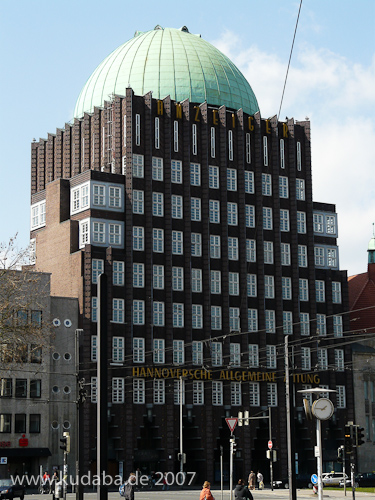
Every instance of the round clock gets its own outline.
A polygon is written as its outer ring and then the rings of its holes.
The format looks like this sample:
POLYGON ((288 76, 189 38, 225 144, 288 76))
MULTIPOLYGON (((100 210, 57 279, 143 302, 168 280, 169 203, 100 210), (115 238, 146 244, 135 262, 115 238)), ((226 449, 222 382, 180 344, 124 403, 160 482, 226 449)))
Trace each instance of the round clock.
POLYGON ((332 401, 326 398, 322 398, 315 400, 312 406, 312 410, 311 410, 313 415, 320 420, 325 420, 329 419, 332 415, 334 411, 334 407, 332 401))

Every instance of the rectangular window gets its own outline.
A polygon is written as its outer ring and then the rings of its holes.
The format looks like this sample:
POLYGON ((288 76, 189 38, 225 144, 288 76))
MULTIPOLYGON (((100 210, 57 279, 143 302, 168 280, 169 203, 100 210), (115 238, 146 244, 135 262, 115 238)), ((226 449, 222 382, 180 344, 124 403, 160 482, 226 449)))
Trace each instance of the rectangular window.
POLYGON ((153 288, 156 289, 164 289, 164 266, 162 265, 153 265, 153 288))
POLYGON ((140 190, 133 190, 133 213, 136 214, 143 214, 144 212, 144 191, 140 190))
POLYGON ((344 371, 345 367, 344 356, 344 350, 342 349, 336 349, 334 350, 335 358, 335 367, 337 371, 344 371))
POLYGON ((304 370, 311 370, 311 349, 307 347, 302 347, 301 350, 301 369, 304 370))
POLYGON ((319 368, 321 370, 327 370, 328 368, 328 352, 326 348, 318 348, 317 351, 317 356, 319 368))
POLYGON ((255 407, 260 406, 260 387, 258 382, 250 382, 249 385, 249 403, 251 407, 255 407))
POLYGON ((125 348, 124 337, 113 336, 112 341, 112 361, 115 363, 120 363, 124 362, 124 350, 125 348))
POLYGON ((305 245, 298 245, 298 263, 299 267, 307 267, 307 246, 305 245))
POLYGON ((250 297, 256 297, 257 295, 257 275, 255 274, 247 274, 247 296, 250 297))
POLYGON ((221 294, 221 271, 217 270, 212 270, 210 271, 211 281, 211 293, 214 294, 221 294))
POLYGON ((272 178, 270 174, 268 174, 262 173, 262 195, 265 196, 272 196, 272 178))
POLYGON ((284 139, 280 139, 280 168, 285 169, 285 143, 284 139))
POLYGON ((142 227, 133 226, 133 250, 143 251, 144 249, 144 228, 142 227))
POLYGON ((202 291, 202 269, 191 268, 191 289, 192 293, 201 293, 202 291))
POLYGON ((258 330, 258 313, 257 309, 248 309, 248 331, 251 332, 257 332, 258 330))
POLYGON ((241 406, 242 404, 241 384, 240 382, 231 382, 231 405, 234 406, 241 406))
POLYGON ((253 228, 255 227, 255 206, 253 205, 245 205, 245 223, 246 227, 253 228))
POLYGON ((309 298, 308 281, 307 279, 301 278, 299 280, 299 300, 301 301, 308 302, 309 298))
POLYGON ((15 397, 18 398, 26 398, 27 396, 27 379, 15 379, 15 397))
POLYGON ((230 331, 240 331, 240 309, 236 307, 230 307, 229 310, 229 325, 230 331))
POLYGON ((91 361, 96 362, 97 362, 97 335, 92 335, 91 338, 91 361))
POLYGON ((140 114, 136 114, 135 117, 135 142, 136 146, 140 146, 141 140, 141 118, 140 114))
POLYGON ((26 433, 26 414, 15 414, 15 428, 14 432, 17 433, 26 433))
POLYGON ((190 184, 194 186, 200 186, 201 184, 201 168, 199 163, 190 163, 190 184))
POLYGON ((39 379, 31 379, 30 382, 30 398, 40 398, 41 396, 41 380, 39 379))
POLYGON ((233 367, 237 367, 241 366, 241 352, 240 343, 230 343, 230 366, 233 367))
POLYGON ((100 222, 93 222, 93 242, 96 243, 104 243, 105 241, 105 224, 100 222))
POLYGON ((120 208, 122 204, 121 203, 121 189, 118 187, 110 186, 109 189, 109 206, 115 208, 120 208))
POLYGON ((310 335, 310 326, 309 313, 302 313, 301 311, 300 316, 300 329, 301 335, 310 335))
POLYGON ((211 158, 215 158, 216 153, 216 149, 215 132, 215 128, 213 127, 211 127, 210 132, 210 136, 211 154, 211 158))
POLYGON ((227 205, 227 219, 228 225, 237 226, 238 222, 237 209, 237 203, 228 202, 227 205))
POLYGON ((84 247, 86 245, 85 244, 89 243, 89 224, 87 220, 85 220, 79 222, 79 234, 80 248, 84 247))
POLYGON ((133 362, 136 363, 144 363, 145 361, 145 340, 144 338, 140 338, 134 337, 133 340, 133 362))
POLYGON ((185 381, 181 379, 182 380, 174 380, 174 404, 179 406, 181 401, 183 405, 184 403, 185 405, 185 381))
MULTIPOLYGON (((174 141, 174 152, 178 152, 179 146, 179 125, 177 120, 175 120, 174 123, 173 135, 174 141)), ((173 180, 172 182, 174 182, 173 180)))
POLYGON ((176 328, 183 328, 184 326, 184 304, 180 303, 173 303, 173 327, 176 328))
POLYGON ((292 281, 290 277, 282 277, 282 296, 283 300, 291 300, 292 296, 292 281))
POLYGON ((313 223, 314 233, 323 233, 324 231, 324 218, 322 214, 313 213, 313 223))
POLYGON ((223 405, 223 385, 222 381, 212 381, 212 405, 216 406, 223 405))
POLYGON ((155 117, 155 149, 159 149, 160 147, 160 122, 159 117, 155 117))
POLYGON ((12 415, 10 414, 1 413, 0 416, 0 433, 10 433, 11 431, 11 421, 12 415))
POLYGON ((216 200, 209 200, 209 219, 211 223, 220 223, 220 201, 216 200))
POLYGON ((197 135, 197 126, 198 125, 194 124, 192 126, 192 153, 193 155, 197 155, 198 143, 197 145, 198 140, 197 135))
POLYGON ((314 247, 314 254, 315 262, 315 266, 320 267, 324 267, 325 263, 325 257, 324 248, 322 247, 314 247))
POLYGON ((201 236, 203 236, 199 233, 191 233, 191 256, 196 257, 201 257, 202 253, 202 240, 201 236))
POLYGON ((113 261, 113 285, 118 286, 123 286, 124 284, 124 262, 122 261, 113 261))
POLYGON ((158 253, 163 253, 164 251, 164 231, 163 229, 153 228, 153 252, 158 253))
POLYGON ((227 190, 230 191, 237 191, 237 173, 236 169, 230 168, 228 168, 227 171, 227 190))
POLYGON ((124 403, 125 397, 125 383, 124 378, 117 377, 113 377, 112 380, 112 403, 117 404, 124 403))
POLYGON ((211 329, 214 330, 221 330, 222 326, 221 306, 211 306, 211 329))
POLYGON ((304 201, 305 199, 305 180, 303 179, 298 179, 297 177, 296 182, 296 199, 299 200, 304 201))
POLYGON ((305 234, 306 232, 306 213, 297 211, 297 232, 301 234, 305 234))
POLYGON ((201 341, 193 341, 192 344, 192 361, 193 365, 202 365, 203 363, 203 342, 201 341))
POLYGON ((136 325, 144 325, 145 321, 145 308, 144 301, 142 300, 133 300, 133 324, 136 325))
POLYGON ((316 315, 317 327, 317 334, 321 336, 326 336, 327 332, 326 327, 326 315, 324 314, 318 314, 316 315))
POLYGON ((98 301, 97 297, 92 297, 92 301, 91 308, 92 318, 90 319, 94 322, 97 322, 97 315, 98 301))
POLYGON ((183 232, 181 231, 172 231, 172 254, 177 255, 182 255, 183 253, 183 232))
POLYGON ((289 232, 290 228, 289 221, 289 210, 285 209, 281 209, 280 212, 280 231, 283 232, 289 232))
POLYGON ((163 181, 163 158, 157 157, 152 157, 152 179, 155 181, 163 181))
POLYGON ((283 311, 283 330, 284 334, 289 334, 287 335, 293 334, 293 323, 292 312, 288 311, 283 311))
POLYGON ((178 160, 171 160, 171 182, 174 183, 178 184, 182 184, 182 161, 178 160))
POLYGON ((154 326, 164 326, 165 324, 165 307, 164 302, 160 302, 156 301, 154 302, 153 303, 153 322, 154 326))
POLYGON ((277 365, 276 345, 267 345, 266 348, 266 367, 269 369, 276 369, 277 365))
POLYGON ((268 140, 267 136, 263 136, 263 152, 264 166, 268 166, 268 140))
POLYGON ((252 194, 254 194, 255 190, 254 176, 254 172, 245 170, 244 175, 245 173, 245 193, 252 194))
POLYGON ((341 385, 336 385, 337 396, 337 408, 342 409, 342 408, 346 408, 346 390, 345 386, 341 385))
POLYGON ((276 331, 276 326, 275 311, 273 310, 265 310, 265 319, 266 333, 275 333, 276 331))
POLYGON ((199 198, 191 198, 191 220, 194 221, 200 221, 201 219, 201 199, 199 198))
POLYGON ((105 186, 103 185, 94 184, 93 187, 93 205, 98 206, 105 206, 106 202, 105 201, 105 186))
POLYGON ((342 337, 343 335, 343 327, 342 316, 340 315, 334 315, 333 318, 333 329, 334 337, 342 337))
POLYGON ((172 218, 178 219, 182 219, 183 217, 183 197, 179 195, 172 195, 171 198, 171 208, 172 218))
POLYGON ((281 198, 285 198, 285 199, 289 198, 289 193, 288 178, 284 176, 279 176, 279 197, 281 198))
POLYGON ((301 171, 302 167, 301 148, 301 142, 298 141, 297 144, 297 170, 300 171, 301 171))
POLYGON ((154 339, 153 342, 153 362, 156 364, 164 364, 165 362, 165 340, 163 339, 154 339))
POLYGON ((98 259, 92 259, 92 282, 93 284, 97 284, 99 275, 103 273, 104 271, 104 260, 98 259))
POLYGON ((211 258, 220 259, 221 255, 221 247, 220 236, 216 235, 210 235, 210 256, 211 258))
POLYGON ((91 377, 91 402, 93 403, 97 403, 97 389, 98 391, 97 382, 97 377, 91 377))
POLYGON ((335 235, 336 233, 336 215, 326 215, 325 218, 325 225, 326 233, 330 235, 335 235))
POLYGON ((203 327, 203 306, 198 304, 192 304, 192 328, 195 329, 202 329, 203 327))
POLYGON ((278 406, 277 389, 277 384, 275 383, 267 383, 267 397, 268 405, 269 407, 273 407, 278 406))
POLYGON ((145 402, 145 380, 143 379, 133 379, 133 404, 144 404, 145 402))
POLYGON ((163 379, 154 379, 153 382, 153 400, 154 404, 164 404, 165 402, 165 380, 163 379))
POLYGON ((112 302, 113 304, 112 322, 115 323, 124 323, 124 312, 125 314, 124 307, 124 299, 122 299, 114 298, 112 302))
POLYGON ((10 378, 1 378, 0 381, 0 397, 12 397, 12 379, 10 378))
POLYGON ((203 405, 204 403, 204 382, 202 381, 193 381, 193 404, 196 405, 203 405))
POLYGON ((40 433, 41 431, 41 415, 39 414, 30 414, 29 417, 29 432, 32 433, 40 433))
POLYGON ((326 249, 327 253, 327 266, 331 268, 336 268, 338 267, 337 250, 336 248, 328 248, 326 249))
POLYGON ((230 130, 228 132, 228 156, 230 161, 233 161, 233 132, 234 131, 230 130))
POLYGON ((133 287, 138 288, 143 288, 144 286, 144 264, 142 263, 133 263, 133 287))
POLYGON ((245 139, 246 147, 246 163, 250 164, 251 162, 251 137, 250 133, 246 133, 245 139))
POLYGON ((209 168, 209 188, 212 189, 219 189, 219 167, 210 165, 209 168))
POLYGON ((228 237, 228 259, 236 261, 239 260, 239 245, 238 238, 236 237, 228 237))
POLYGON ((172 267, 172 290, 175 291, 183 291, 184 287, 184 271, 182 267, 172 267))
POLYGON ((269 276, 265 275, 264 277, 265 291, 265 298, 273 299, 274 297, 274 276, 269 276))
POLYGON ((325 282, 321 280, 317 280, 315 281, 316 295, 316 301, 319 302, 325 302, 325 282))
POLYGON ((153 192, 152 195, 152 214, 153 216, 162 217, 164 216, 164 200, 163 193, 157 192, 153 192))
POLYGON ((263 207, 263 229, 268 230, 272 230, 273 228, 272 209, 273 208, 267 207, 263 207))
POLYGON ((258 344, 249 344, 248 349, 249 347, 249 368, 258 368, 259 366, 259 348, 258 344))
POLYGON ((222 343, 218 342, 212 342, 211 345, 211 352, 212 366, 222 366, 223 361, 222 356, 222 343))
POLYGON ((334 282, 333 280, 332 285, 332 302, 334 303, 341 304, 342 300, 341 289, 341 283, 339 282, 334 282))
POLYGON ((284 266, 290 266, 291 264, 290 248, 290 244, 288 243, 281 243, 281 265, 284 266))
POLYGON ((176 364, 182 364, 185 362, 184 349, 184 341, 182 340, 173 340, 173 363, 176 364))
POLYGON ((122 241, 121 232, 121 224, 109 223, 109 244, 112 245, 121 245, 122 241))
POLYGON ((273 264, 273 242, 268 241, 264 241, 264 263, 267 264, 273 264))

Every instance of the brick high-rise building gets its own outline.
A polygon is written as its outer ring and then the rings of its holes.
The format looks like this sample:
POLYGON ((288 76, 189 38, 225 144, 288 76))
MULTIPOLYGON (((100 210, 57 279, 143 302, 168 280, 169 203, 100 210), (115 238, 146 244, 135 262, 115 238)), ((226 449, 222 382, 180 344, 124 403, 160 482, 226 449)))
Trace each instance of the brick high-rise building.
MULTIPOLYGON (((250 420, 250 426, 237 427, 236 474, 247 475, 251 467, 268 475, 267 442, 271 435, 279 459, 274 465, 275 477, 287 476, 284 339, 287 334, 293 355, 295 391, 318 386, 338 390, 330 396, 336 408, 333 418, 324 423, 324 469, 336 468, 337 447, 343 443, 343 426, 353 415, 352 381, 345 368, 351 352, 343 343, 344 332, 349 329, 347 275, 339 269, 335 205, 312 202, 310 121, 263 119, 253 91, 239 70, 218 50, 186 29, 156 29, 139 34, 113 52, 95 71, 83 89, 77 103, 74 122, 32 145, 32 237, 35 241, 36 269, 51 273, 51 289, 54 294, 79 297, 84 340, 80 371, 92 384, 91 401, 84 403, 84 428, 81 436, 86 470, 96 461, 96 360, 97 278, 104 271, 108 277, 108 348, 110 381, 108 415, 110 472, 135 469, 177 472, 180 441, 180 381, 182 376, 183 450, 186 454, 185 471, 197 471, 199 479, 218 480, 221 446, 224 450, 224 467, 228 467, 230 434, 224 418, 248 411, 250 416, 266 415, 264 420, 250 420), (272 428, 269 434, 267 417, 270 407, 272 428)), ((301 393, 296 392, 293 412, 300 473, 315 472, 315 428, 304 416, 301 393)))

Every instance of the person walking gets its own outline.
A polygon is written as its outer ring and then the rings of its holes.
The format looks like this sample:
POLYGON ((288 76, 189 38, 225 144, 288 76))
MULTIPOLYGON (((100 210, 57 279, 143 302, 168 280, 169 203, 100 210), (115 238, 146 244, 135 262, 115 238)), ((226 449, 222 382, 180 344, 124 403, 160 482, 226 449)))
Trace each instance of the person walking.
POLYGON ((252 471, 251 471, 248 478, 248 484, 249 490, 254 490, 255 488, 256 476, 254 472, 252 471))
POLYGON ((205 481, 203 485, 202 489, 200 493, 200 497, 199 500, 215 500, 211 492, 210 487, 210 482, 206 481, 205 481))
POLYGON ((258 489, 260 490, 264 488, 263 474, 259 471, 258 470, 257 475, 258 489))
POLYGON ((239 500, 246 499, 253 500, 253 495, 245 484, 244 480, 243 479, 239 479, 237 484, 234 490, 234 494, 235 500, 239 500))

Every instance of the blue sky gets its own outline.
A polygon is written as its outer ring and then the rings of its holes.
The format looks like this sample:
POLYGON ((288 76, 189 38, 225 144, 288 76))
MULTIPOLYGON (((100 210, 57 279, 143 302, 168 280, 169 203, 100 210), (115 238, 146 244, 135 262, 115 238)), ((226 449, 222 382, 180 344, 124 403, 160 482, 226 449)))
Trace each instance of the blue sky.
MULTIPOLYGON (((0 243, 5 241, 18 232, 18 244, 24 248, 29 242, 30 166, 30 145, 33 138, 45 138, 72 119, 75 103, 81 89, 97 65, 114 49, 132 37, 136 30, 146 31, 158 24, 165 27, 187 26, 191 32, 198 33, 229 56, 246 76, 257 97, 263 117, 277 115, 299 6, 299 0, 235 0, 231 2, 218 0, 180 2, 163 0, 134 2, 115 0, 103 2, 92 0, 33 0, 0 0, 0 36, 1 66, 0 91, 2 95, 0 129, 0 207, 2 215, 0 227, 0 243)), ((298 121, 310 117, 312 129, 313 200, 336 204, 339 220, 340 267, 350 275, 366 271, 368 242, 372 236, 372 224, 375 219, 375 2, 371 0, 303 0, 290 71, 280 118, 293 117, 298 121)))

